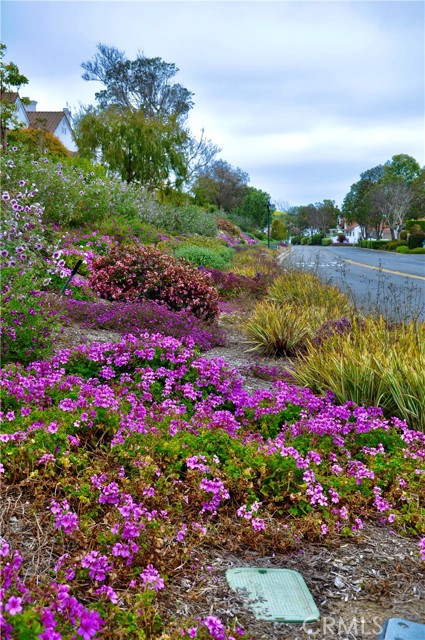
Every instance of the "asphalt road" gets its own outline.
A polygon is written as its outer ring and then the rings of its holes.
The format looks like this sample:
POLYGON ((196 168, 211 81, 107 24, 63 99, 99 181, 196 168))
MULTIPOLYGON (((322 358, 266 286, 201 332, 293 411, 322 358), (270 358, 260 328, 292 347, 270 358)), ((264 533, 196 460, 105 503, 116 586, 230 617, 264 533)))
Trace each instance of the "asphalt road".
POLYGON ((394 321, 405 321, 416 318, 425 321, 425 255, 401 254, 343 246, 327 247, 294 245, 284 259, 287 264, 316 273, 322 281, 332 283, 351 296, 358 307, 369 313, 381 313, 387 318, 394 321))

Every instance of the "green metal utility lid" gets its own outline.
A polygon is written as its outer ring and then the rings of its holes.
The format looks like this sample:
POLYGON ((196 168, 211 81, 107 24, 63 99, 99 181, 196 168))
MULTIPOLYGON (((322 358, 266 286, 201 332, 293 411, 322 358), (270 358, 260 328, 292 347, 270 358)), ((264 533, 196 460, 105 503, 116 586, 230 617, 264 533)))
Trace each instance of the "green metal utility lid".
POLYGON ((252 610, 256 619, 279 622, 292 622, 296 623, 313 622, 320 618, 320 613, 306 584, 301 574, 293 570, 269 568, 234 568, 226 571, 226 578, 229 585, 232 589, 238 592, 252 610))

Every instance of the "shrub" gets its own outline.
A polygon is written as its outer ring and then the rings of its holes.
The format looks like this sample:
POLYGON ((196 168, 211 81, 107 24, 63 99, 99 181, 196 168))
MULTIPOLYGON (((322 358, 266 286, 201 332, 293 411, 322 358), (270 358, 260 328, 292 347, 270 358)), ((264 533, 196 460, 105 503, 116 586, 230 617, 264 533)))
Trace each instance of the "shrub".
POLYGON ((407 232, 414 232, 420 230, 424 231, 425 233, 425 220, 416 220, 412 219, 406 221, 406 228, 407 232))
POLYGON ((204 266, 216 269, 223 269, 230 263, 220 253, 213 249, 206 247, 201 247, 194 245, 185 245, 175 250, 174 255, 178 258, 186 260, 198 266, 204 266))
POLYGON ((387 240, 360 240, 358 245, 362 248, 376 249, 380 249, 385 248, 388 242, 387 240))
POLYGON ((377 319, 369 317, 360 322, 354 321, 351 330, 339 332, 335 331, 324 340, 310 344, 307 353, 294 363, 294 379, 296 383, 308 387, 317 393, 322 394, 330 390, 334 393, 337 402, 342 403, 348 400, 369 405, 381 406, 386 417, 395 416, 406 421, 412 428, 425 431, 425 395, 422 391, 425 387, 425 323, 389 324, 381 317, 377 319))
POLYGON ((425 247, 420 247, 410 250, 411 255, 412 254, 425 254, 425 247))
POLYGON ((302 236, 300 235, 295 235, 291 237, 291 244, 296 245, 300 245, 301 243, 302 236))
POLYGON ((196 316, 205 319, 214 319, 218 313, 218 294, 206 277, 194 267, 181 263, 177 259, 163 253, 154 248, 135 245, 131 247, 121 247, 112 251, 106 256, 100 258, 93 263, 89 283, 99 296, 109 300, 134 301, 144 299, 154 300, 165 303, 172 310, 188 309, 196 316))
POLYGON ((271 227, 271 237, 278 241, 284 240, 286 237, 286 227, 284 223, 280 220, 276 218, 276 219, 273 220, 271 227))
POLYGON ((225 272, 215 269, 206 268, 201 270, 209 276, 212 283, 217 290, 221 299, 228 300, 240 296, 251 296, 258 299, 264 295, 270 282, 269 278, 259 273, 253 277, 243 275, 238 273, 230 272, 225 272))
POLYGON ((182 258, 198 266, 203 266, 215 269, 224 269, 228 267, 234 254, 234 250, 227 246, 222 242, 215 239, 192 236, 190 239, 179 244, 174 251, 174 255, 178 258, 182 258))
POLYGON ((425 232, 421 231, 416 231, 418 232, 411 233, 409 234, 407 242, 409 249, 421 248, 422 247, 425 240, 425 232))
POLYGON ((322 246, 328 246, 332 244, 332 238, 327 237, 322 239, 322 246))
POLYGON ((406 254, 410 253, 410 251, 407 245, 401 245, 397 247, 396 250, 397 253, 406 254))
POLYGON ((388 241, 384 248, 384 249, 388 251, 392 251, 397 250, 398 247, 406 246, 407 248, 407 241, 403 240, 394 240, 392 241, 388 241))
POLYGON ((51 156, 57 159, 62 158, 69 158, 71 155, 70 151, 65 147, 58 137, 46 130, 25 128, 23 129, 9 130, 7 136, 8 146, 14 145, 23 147, 27 153, 32 153, 37 157, 44 154, 51 156))
POLYGON ((337 238, 338 243, 342 244, 343 243, 347 241, 347 238, 345 234, 343 233, 338 233, 337 238))
POLYGON ((309 237, 305 236, 302 236, 300 240, 300 244, 303 245, 307 245, 309 242, 309 237))
POLYGON ((317 233, 319 234, 314 234, 308 238, 308 244, 313 245, 321 245, 322 243, 323 238, 325 237, 323 233, 317 233))

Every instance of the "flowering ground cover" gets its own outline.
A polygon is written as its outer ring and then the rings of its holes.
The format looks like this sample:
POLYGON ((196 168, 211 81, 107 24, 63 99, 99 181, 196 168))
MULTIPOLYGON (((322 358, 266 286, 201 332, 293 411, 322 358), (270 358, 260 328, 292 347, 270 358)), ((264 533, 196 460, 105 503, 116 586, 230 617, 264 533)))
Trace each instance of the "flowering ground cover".
POLYGON ((359 407, 350 402, 337 406, 330 395, 318 398, 311 391, 277 380, 271 390, 245 391, 238 373, 219 358, 208 360, 200 356, 191 338, 179 340, 166 336, 148 333, 124 336, 120 343, 84 345, 62 351, 49 360, 37 361, 27 367, 8 365, 1 372, 3 406, 1 435, 4 485, 22 487, 38 522, 50 527, 54 545, 54 566, 44 575, 26 577, 20 551, 7 540, 2 542, 3 636, 50 639, 131 637, 138 638, 218 638, 253 637, 234 620, 209 616, 196 620, 160 608, 168 587, 185 572, 190 573, 193 550, 223 542, 230 536, 244 548, 294 549, 305 541, 320 541, 328 537, 356 535, 368 519, 386 522, 418 538, 418 555, 425 559, 424 534, 425 434, 410 430, 401 420, 383 420, 380 409, 359 407))
MULTIPOLYGON (((7 522, 0 544, 1 633, 4 638, 59 640, 106 638, 233 640, 238 637, 259 640, 228 611, 222 616, 172 607, 176 585, 201 574, 202 586, 212 577, 204 557, 219 547, 254 552, 293 553, 308 544, 329 544, 346 537, 356 541, 372 523, 387 526, 416 541, 416 563, 425 562, 424 486, 425 435, 399 419, 384 417, 380 408, 359 406, 340 397, 339 405, 328 391, 321 397, 299 386, 279 368, 254 361, 237 369, 206 351, 223 344, 224 337, 217 320, 220 314, 243 315, 282 272, 272 252, 247 246, 255 242, 227 220, 218 221, 219 231, 227 245, 235 245, 230 273, 191 266, 142 243, 161 242, 170 245, 169 232, 216 234, 216 220, 193 207, 169 209, 137 190, 89 171, 25 158, 15 151, 1 160, 6 185, 2 197, 2 369, 0 373, 1 411, 2 490, 8 499, 24 505, 29 531, 7 522), (72 322, 83 329, 111 331, 120 342, 86 344, 51 353, 56 334, 64 322, 72 322), (80 272, 61 298, 57 295, 78 258, 84 261, 80 272), (256 375, 266 388, 244 387, 243 376, 256 375), (36 545, 36 563, 26 545, 29 539, 36 545)), ((330 339, 328 328, 317 335, 318 348, 330 339)), ((338 335, 347 328, 340 318, 329 333, 338 335)), ((198 238, 193 243, 217 248, 215 240, 198 238)))

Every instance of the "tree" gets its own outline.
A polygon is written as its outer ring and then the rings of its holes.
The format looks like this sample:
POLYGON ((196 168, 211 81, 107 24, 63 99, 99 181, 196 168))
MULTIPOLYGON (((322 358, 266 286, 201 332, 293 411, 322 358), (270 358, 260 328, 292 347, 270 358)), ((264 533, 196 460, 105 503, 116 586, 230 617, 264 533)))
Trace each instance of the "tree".
POLYGON ((113 173, 118 173, 125 182, 140 182, 150 191, 163 188, 172 183, 179 188, 186 176, 186 161, 182 150, 185 140, 185 133, 173 117, 161 117, 147 118, 142 111, 112 105, 103 109, 90 108, 76 121, 75 134, 81 156, 92 159, 100 158, 113 173))
POLYGON ((315 204, 314 209, 311 210, 312 218, 312 222, 311 227, 319 229, 325 236, 329 231, 329 229, 336 226, 340 212, 339 208, 335 204, 333 200, 326 199, 321 202, 315 204))
POLYGON ((412 188, 407 184, 401 180, 393 180, 374 185, 371 195, 371 200, 372 204, 382 215, 385 221, 389 225, 392 240, 394 240, 403 226, 404 221, 412 200, 413 194, 412 188))
POLYGON ((422 168, 418 177, 411 183, 412 193, 412 200, 407 214, 407 218, 412 219, 425 219, 425 167, 422 168))
POLYGON ((223 160, 215 160, 209 169, 198 176, 193 185, 192 190, 196 204, 202 205, 211 204, 227 212, 231 211, 242 204, 247 184, 249 180, 248 174, 239 168, 234 168, 230 164, 223 160))
POLYGON ((360 180, 353 184, 350 189, 349 193, 345 196, 342 207, 342 214, 347 222, 356 222, 360 227, 363 240, 368 238, 372 229, 374 230, 376 239, 380 239, 383 231, 384 221, 382 212, 371 199, 371 193, 374 187, 384 179, 386 168, 389 164, 389 161, 383 165, 378 165, 367 170, 360 174, 360 180))
POLYGON ((250 186, 246 186, 242 201, 240 205, 233 209, 232 214, 232 218, 235 218, 235 222, 240 220, 248 228, 245 230, 254 229, 262 229, 267 225, 268 209, 268 204, 270 200, 270 195, 262 190, 250 186))
POLYGON ((383 217, 381 213, 374 219, 373 212, 377 209, 371 209, 370 193, 374 183, 366 179, 362 179, 352 185, 348 194, 345 196, 342 207, 342 214, 346 221, 350 223, 355 222, 360 226, 362 238, 365 239, 369 237, 369 231, 372 226, 375 229, 377 240, 382 236, 383 217))
POLYGON ((216 155, 222 150, 210 140, 205 137, 203 128, 199 139, 195 138, 187 128, 185 131, 186 139, 183 145, 182 152, 185 156, 186 160, 186 176, 185 183, 191 185, 197 177, 208 170, 214 162, 216 155))
POLYGON ((193 94, 180 84, 171 82, 179 70, 175 64, 165 62, 160 57, 148 58, 139 52, 135 60, 131 61, 126 58, 124 53, 115 48, 102 44, 98 44, 96 54, 93 60, 85 62, 81 65, 85 71, 82 77, 88 81, 99 81, 105 85, 104 89, 95 94, 100 107, 104 109, 110 106, 115 105, 132 110, 142 110, 147 118, 162 116, 175 117, 180 123, 184 121, 193 105, 192 98, 193 94))
POLYGON ((279 241, 285 240, 287 236, 287 231, 285 223, 278 218, 275 218, 272 223, 271 228, 271 237, 276 240, 279 241))
MULTIPOLYGON (((5 44, 0 43, 0 109, 1 113, 0 120, 0 139, 3 150, 6 151, 7 145, 7 133, 8 129, 15 128, 20 126, 17 120, 17 110, 13 100, 11 100, 11 94, 19 90, 21 86, 27 84, 28 80, 19 70, 16 64, 12 62, 7 64, 2 61, 4 57, 7 49, 5 44)), ((21 99, 24 103, 29 102, 27 98, 21 99)))
POLYGON ((386 182, 397 181, 401 181, 407 184, 411 184, 420 176, 421 170, 419 163, 411 156, 406 154, 399 154, 393 156, 390 162, 386 164, 382 181, 386 182))

